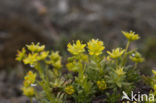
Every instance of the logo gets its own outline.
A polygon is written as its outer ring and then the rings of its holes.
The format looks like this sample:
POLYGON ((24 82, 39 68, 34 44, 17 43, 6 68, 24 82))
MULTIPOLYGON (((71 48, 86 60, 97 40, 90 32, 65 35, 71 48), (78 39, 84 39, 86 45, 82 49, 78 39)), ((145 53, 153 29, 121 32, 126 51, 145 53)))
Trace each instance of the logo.
POLYGON ((123 93, 122 100, 136 101, 140 102, 147 101, 154 101, 154 94, 141 94, 140 92, 136 93, 135 94, 132 90, 131 93, 131 94, 129 97, 125 91, 121 92, 123 93))
POLYGON ((125 91, 122 92, 123 94, 122 100, 130 100, 130 99, 125 91))

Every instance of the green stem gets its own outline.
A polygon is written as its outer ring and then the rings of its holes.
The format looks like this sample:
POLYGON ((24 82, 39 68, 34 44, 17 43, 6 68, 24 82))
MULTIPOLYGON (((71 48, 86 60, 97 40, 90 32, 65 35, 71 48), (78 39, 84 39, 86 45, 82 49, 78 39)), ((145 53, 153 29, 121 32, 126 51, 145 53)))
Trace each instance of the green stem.
POLYGON ((134 69, 138 68, 137 67, 137 64, 139 63, 135 63, 134 69))
POLYGON ((130 43, 130 41, 128 41, 126 46, 124 55, 122 63, 122 64, 124 67, 127 61, 127 53, 130 43))
POLYGON ((118 59, 114 60, 116 61, 116 68, 118 65, 118 59))
POLYGON ((103 68, 101 66, 100 62, 98 60, 100 59, 98 57, 94 56, 94 61, 95 61, 97 66, 99 69, 100 74, 103 74, 103 68))
POLYGON ((33 98, 31 97, 30 99, 30 103, 33 103, 33 98))
POLYGON ((35 67, 39 73, 39 77, 40 76, 43 83, 41 83, 41 86, 45 92, 47 97, 50 102, 51 103, 55 103, 53 102, 54 100, 54 96, 52 94, 50 89, 48 89, 50 88, 49 79, 45 78, 44 73, 42 69, 40 64, 37 64, 35 67), (47 87, 48 87, 48 88, 47 88, 47 87))
POLYGON ((125 52, 127 53, 130 43, 130 42, 129 40, 126 46, 125 52))

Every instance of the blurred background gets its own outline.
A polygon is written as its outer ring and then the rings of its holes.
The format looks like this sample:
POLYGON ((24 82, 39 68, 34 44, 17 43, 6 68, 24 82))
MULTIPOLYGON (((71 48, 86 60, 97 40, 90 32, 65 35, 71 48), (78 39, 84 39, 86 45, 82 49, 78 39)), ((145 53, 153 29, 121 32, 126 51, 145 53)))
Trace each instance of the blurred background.
POLYGON ((23 67, 23 65, 15 61, 17 50, 26 44, 30 44, 32 42, 41 42, 41 44, 46 44, 47 49, 59 50, 62 56, 64 56, 67 54, 66 47, 67 43, 78 39, 82 40, 87 41, 92 38, 98 38, 104 41, 105 45, 107 46, 106 49, 114 48, 120 45, 120 46, 124 47, 126 41, 125 37, 121 34, 121 30, 129 31, 132 30, 141 35, 141 39, 133 44, 132 43, 131 48, 139 47, 139 51, 143 54, 146 59, 145 63, 141 64, 139 69, 140 69, 142 74, 146 75, 150 75, 150 70, 156 68, 156 4, 156 0, 0 0, 0 103, 27 103, 28 99, 24 96, 22 96, 21 88, 23 77, 27 67, 23 67))

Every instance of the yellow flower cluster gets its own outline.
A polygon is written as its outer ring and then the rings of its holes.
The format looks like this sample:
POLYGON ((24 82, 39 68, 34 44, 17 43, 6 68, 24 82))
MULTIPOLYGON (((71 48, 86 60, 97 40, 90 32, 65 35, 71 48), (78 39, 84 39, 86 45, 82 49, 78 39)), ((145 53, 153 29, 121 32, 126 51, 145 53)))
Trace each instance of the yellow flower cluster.
POLYGON ((32 54, 30 54, 23 60, 24 64, 28 64, 32 65, 36 62, 38 61, 38 54, 36 53, 32 54))
POLYGON ((33 42, 31 45, 26 45, 29 51, 34 52, 40 52, 44 50, 45 49, 45 45, 41 45, 40 47, 40 43, 37 43, 36 46, 33 42))
POLYGON ((139 52, 136 52, 129 57, 133 62, 140 63, 144 61, 144 59, 139 52))
POLYGON ((68 86, 65 88, 65 92, 70 95, 72 95, 75 91, 73 87, 74 86, 68 86))
POLYGON ((123 72, 123 67, 120 67, 116 69, 115 72, 118 76, 121 76, 125 74, 124 70, 123 72))
MULTIPOLYGON (((93 39, 87 43, 88 45, 88 51, 90 55, 94 55, 98 56, 98 55, 102 54, 102 52, 104 49, 105 48, 103 42, 98 40, 97 38, 97 40, 93 39)), ((86 44, 82 44, 79 39, 78 41, 77 39, 76 44, 71 45, 70 43, 67 45, 68 49, 68 51, 74 55, 78 55, 84 52, 85 52, 85 48, 86 44)))
POLYGON ((54 52, 52 50, 50 57, 49 55, 50 60, 46 62, 48 63, 46 64, 50 64, 54 66, 54 68, 59 69, 62 67, 61 60, 62 59, 61 56, 60 56, 58 51, 54 52))
POLYGON ((128 32, 122 31, 122 32, 126 38, 130 41, 138 40, 140 38, 138 34, 134 34, 136 33, 132 31, 128 32))
POLYGON ((44 45, 40 46, 38 42, 36 45, 33 43, 31 45, 27 45, 27 49, 31 51, 32 52, 27 55, 26 53, 26 49, 24 47, 20 52, 19 50, 16 58, 17 61, 22 61, 23 59, 24 64, 28 64, 33 65, 37 62, 41 60, 43 60, 48 57, 49 53, 49 51, 44 51, 45 46, 44 45))
POLYGON ((36 74, 31 71, 30 70, 24 78, 24 87, 28 87, 32 85, 30 84, 33 84, 35 82, 36 78, 36 74))
POLYGON ((32 97, 34 94, 34 89, 35 88, 31 87, 31 83, 32 84, 35 82, 36 78, 36 74, 31 71, 29 71, 25 77, 24 80, 25 78, 24 83, 24 87, 22 88, 23 92, 23 94, 29 97, 32 97))
POLYGON ((28 56, 24 59, 23 60, 24 64, 28 64, 32 65, 36 63, 38 61, 43 60, 48 56, 49 52, 48 51, 44 51, 40 53, 36 53, 28 54, 28 56))
POLYGON ((93 39, 87 43, 88 45, 88 50, 90 55, 94 55, 98 56, 98 55, 102 54, 102 52, 105 48, 103 42, 98 40, 97 38, 97 40, 93 39))
POLYGON ((45 51, 41 52, 38 56, 38 60, 43 60, 48 57, 49 53, 49 51, 45 51))
POLYGON ((75 42, 72 46, 70 43, 67 45, 68 49, 67 49, 70 53, 74 55, 78 55, 84 52, 85 52, 85 48, 86 44, 81 44, 80 40, 78 40, 77 40, 75 45, 75 42))
POLYGON ((125 51, 125 50, 120 49, 122 48, 116 48, 118 49, 113 49, 112 52, 108 51, 107 52, 110 56, 110 57, 115 59, 120 57, 121 56, 122 56, 125 51))
POLYGON ((34 96, 35 92, 33 87, 26 87, 28 88, 24 87, 21 89, 23 90, 23 94, 26 96, 30 97, 34 96))
POLYGON ((97 85, 100 90, 104 90, 108 87, 107 86, 104 80, 100 80, 102 81, 97 81, 97 85))
POLYGON ((23 49, 20 51, 16 51, 18 52, 17 55, 16 59, 17 61, 21 61, 25 58, 26 54, 26 52, 25 48, 21 48, 23 49))

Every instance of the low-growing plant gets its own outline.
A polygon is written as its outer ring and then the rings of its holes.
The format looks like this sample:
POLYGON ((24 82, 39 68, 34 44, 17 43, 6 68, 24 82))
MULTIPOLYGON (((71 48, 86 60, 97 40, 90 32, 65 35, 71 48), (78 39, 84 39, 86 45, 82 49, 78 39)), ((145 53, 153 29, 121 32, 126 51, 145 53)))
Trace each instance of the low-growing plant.
POLYGON ((138 63, 144 62, 144 60, 140 53, 135 49, 131 51, 129 47, 132 42, 139 39, 139 35, 132 31, 128 32, 123 31, 124 36, 126 37, 128 41, 126 47, 123 49, 118 47, 110 51, 104 52, 105 46, 103 42, 98 39, 91 39, 88 43, 84 43, 79 40, 75 42, 67 44, 67 49, 71 54, 71 56, 67 58, 65 65, 62 64, 62 57, 60 56, 58 51, 49 51, 45 50, 45 46, 38 43, 37 44, 31 43, 33 44, 27 45, 18 52, 16 60, 20 61, 34 69, 26 74, 23 85, 22 89, 24 94, 30 98, 32 103, 33 103, 32 98, 36 98, 41 103, 90 103, 96 99, 96 97, 102 96, 103 98, 101 102, 112 103, 119 103, 121 99, 122 91, 129 93, 135 88, 136 84, 140 79, 140 77, 137 68, 138 63), (65 67, 69 72, 63 72, 65 67))
POLYGON ((148 101, 145 103, 155 103, 156 101, 156 70, 152 70, 153 75, 151 77, 147 77, 143 76, 144 79, 146 84, 150 86, 151 88, 149 92, 149 93, 154 95, 154 101, 148 101))

